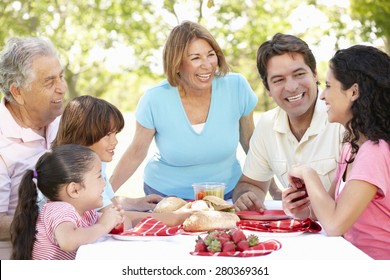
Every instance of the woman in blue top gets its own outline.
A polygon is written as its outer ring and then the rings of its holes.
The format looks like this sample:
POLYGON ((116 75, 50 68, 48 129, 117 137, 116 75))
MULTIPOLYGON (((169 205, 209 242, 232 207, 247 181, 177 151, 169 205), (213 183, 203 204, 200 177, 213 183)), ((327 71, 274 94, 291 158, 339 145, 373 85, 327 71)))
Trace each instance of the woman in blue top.
POLYGON ((241 175, 241 166, 235 154, 239 140, 245 152, 247 152, 250 138, 254 129, 253 110, 257 103, 257 97, 244 77, 238 74, 228 74, 229 68, 221 48, 208 30, 196 23, 186 21, 173 29, 165 45, 163 56, 164 71, 168 78, 147 91, 140 100, 136 112, 136 132, 133 140, 116 167, 110 180, 114 189, 118 188, 131 176, 146 157, 149 146, 154 138, 158 151, 146 165, 144 173, 144 190, 146 194, 172 195, 187 199, 194 199, 192 184, 195 182, 214 181, 226 183, 225 199, 231 198, 233 189, 241 175))

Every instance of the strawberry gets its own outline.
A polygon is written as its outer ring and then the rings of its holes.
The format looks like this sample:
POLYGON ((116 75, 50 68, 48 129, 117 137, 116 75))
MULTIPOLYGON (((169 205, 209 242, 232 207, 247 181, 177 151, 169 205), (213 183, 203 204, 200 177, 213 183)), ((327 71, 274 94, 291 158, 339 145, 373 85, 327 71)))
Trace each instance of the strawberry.
POLYGON ((219 236, 221 237, 219 238, 228 238, 226 239, 231 240, 231 235, 226 231, 222 231, 224 232, 221 232, 219 236))
POLYGON ((221 250, 221 243, 216 239, 212 239, 212 240, 208 246, 207 245, 207 250, 210 252, 214 253, 216 252, 220 252, 221 250))
POLYGON ((120 223, 116 225, 109 233, 110 234, 120 234, 124 232, 124 223, 120 223))
POLYGON ((217 237, 216 235, 212 235, 208 234, 205 238, 204 241, 207 246, 210 245, 211 242, 217 238, 217 237))
POLYGON ((212 230, 214 231, 209 231, 206 237, 207 238, 218 238, 220 235, 220 231, 216 230, 212 230))
POLYGON ((259 242, 258 236, 254 235, 255 234, 250 234, 247 238, 248 242, 250 247, 257 245, 259 242))
POLYGON ((232 241, 229 241, 225 242, 222 246, 222 252, 234 252, 236 251, 236 247, 235 245, 232 241))
POLYGON ((249 245, 248 241, 246 240, 241 240, 237 243, 236 244, 237 247, 235 248, 239 251, 243 251, 248 250, 250 246, 249 245))
POLYGON ((207 247, 203 239, 199 236, 198 237, 197 241, 196 239, 195 252, 205 252, 207 251, 207 247))
POLYGON ((243 231, 239 229, 233 229, 231 232, 232 240, 235 244, 239 244, 237 243, 242 240, 247 240, 247 239, 243 231))
POLYGON ((223 236, 219 236, 218 238, 215 238, 220 241, 221 245, 225 244, 227 242, 231 241, 230 238, 227 238, 223 236))
POLYGON ((196 192, 196 200, 201 200, 206 196, 206 192, 204 190, 200 190, 197 194, 196 192))

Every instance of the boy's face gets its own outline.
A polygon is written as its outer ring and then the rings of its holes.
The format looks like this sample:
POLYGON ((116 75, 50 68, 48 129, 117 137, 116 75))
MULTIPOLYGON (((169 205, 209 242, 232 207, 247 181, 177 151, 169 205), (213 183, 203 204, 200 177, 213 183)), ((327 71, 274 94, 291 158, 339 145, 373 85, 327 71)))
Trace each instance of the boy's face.
POLYGON ((281 55, 275 56, 270 59, 267 64, 267 80, 269 87, 269 94, 278 105, 280 107, 287 112, 290 118, 296 118, 305 115, 317 100, 317 76, 311 70, 309 66, 305 64, 303 56, 298 53, 291 54, 286 53, 281 55))
POLYGON ((118 142, 116 137, 117 133, 115 132, 111 132, 102 138, 97 142, 90 146, 88 147, 90 148, 97 153, 100 158, 102 162, 108 162, 112 161, 114 155, 114 151, 116 146, 118 142))

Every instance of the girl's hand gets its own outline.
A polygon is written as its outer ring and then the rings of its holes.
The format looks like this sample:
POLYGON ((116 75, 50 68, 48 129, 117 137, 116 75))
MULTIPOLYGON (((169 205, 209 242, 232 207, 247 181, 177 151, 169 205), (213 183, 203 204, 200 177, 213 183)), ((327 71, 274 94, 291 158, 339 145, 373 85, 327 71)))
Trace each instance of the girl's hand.
POLYGON ((99 223, 103 225, 107 229, 107 233, 111 231, 113 228, 119 224, 123 223, 125 218, 124 215, 124 211, 121 207, 117 205, 118 206, 111 205, 113 206, 107 207, 103 212, 98 222, 99 223))
POLYGON ((309 216, 310 212, 308 208, 310 204, 310 201, 308 197, 300 198, 306 194, 306 193, 307 192, 298 190, 292 186, 282 191, 282 204, 284 212, 288 215, 294 218, 299 219, 305 219, 309 216))
POLYGON ((305 172, 310 171, 312 168, 302 165, 297 164, 293 166, 288 173, 289 188, 285 189, 282 193, 282 203, 284 211, 289 215, 295 218, 299 219, 303 219, 307 218, 310 214, 310 209, 308 208, 310 204, 310 200, 308 197, 304 180, 304 176, 305 172))

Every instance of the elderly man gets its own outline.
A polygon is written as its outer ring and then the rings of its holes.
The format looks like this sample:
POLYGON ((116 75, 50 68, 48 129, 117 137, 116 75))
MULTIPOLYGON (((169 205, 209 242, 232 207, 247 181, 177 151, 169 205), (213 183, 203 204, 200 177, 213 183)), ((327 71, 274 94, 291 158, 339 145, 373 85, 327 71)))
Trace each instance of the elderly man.
POLYGON ((11 38, 0 54, 0 88, 4 95, 0 105, 0 213, 0 258, 5 259, 10 257, 10 227, 18 200, 18 187, 25 170, 33 168, 39 157, 50 148, 50 144, 56 136, 60 116, 63 109, 64 96, 67 90, 67 86, 63 76, 64 70, 60 63, 56 50, 48 39, 32 37, 30 38, 11 38))

